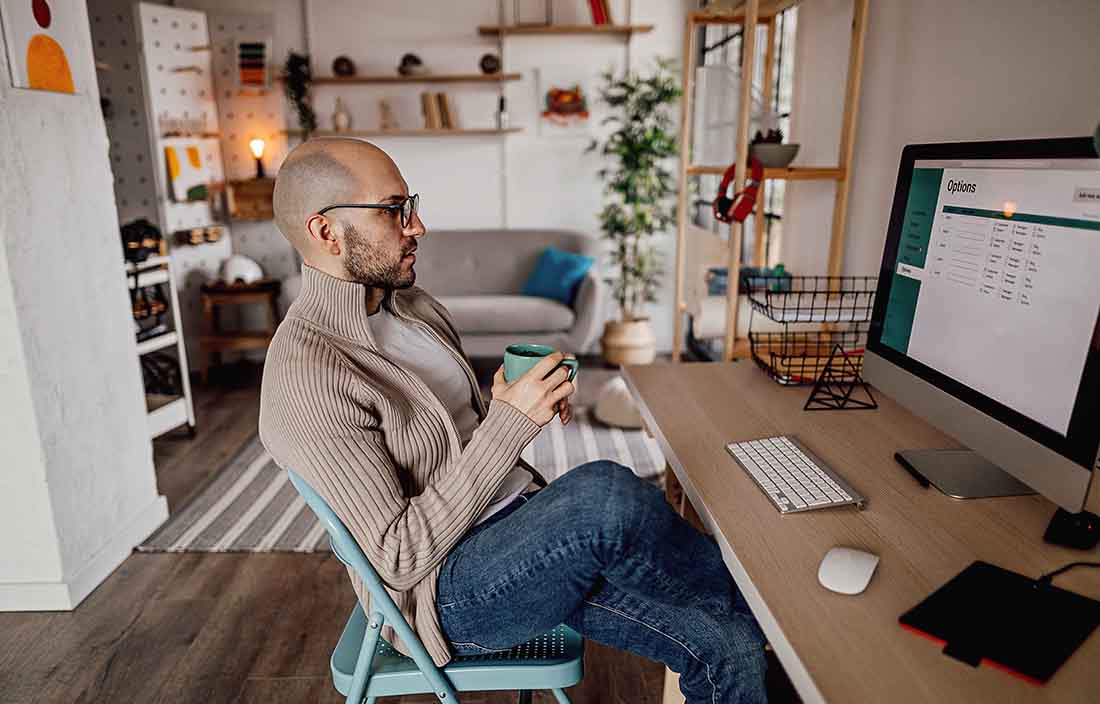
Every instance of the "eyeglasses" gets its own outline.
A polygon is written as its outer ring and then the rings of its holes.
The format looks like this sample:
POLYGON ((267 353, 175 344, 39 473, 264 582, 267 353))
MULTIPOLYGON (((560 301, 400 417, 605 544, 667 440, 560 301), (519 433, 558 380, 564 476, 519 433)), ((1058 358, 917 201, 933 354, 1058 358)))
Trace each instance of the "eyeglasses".
POLYGON ((391 204, 335 204, 327 206, 319 210, 317 214, 322 215, 333 209, 342 208, 379 209, 390 211, 400 210, 401 222, 402 228, 407 228, 412 221, 413 215, 418 212, 419 194, 413 194, 399 203, 391 204))

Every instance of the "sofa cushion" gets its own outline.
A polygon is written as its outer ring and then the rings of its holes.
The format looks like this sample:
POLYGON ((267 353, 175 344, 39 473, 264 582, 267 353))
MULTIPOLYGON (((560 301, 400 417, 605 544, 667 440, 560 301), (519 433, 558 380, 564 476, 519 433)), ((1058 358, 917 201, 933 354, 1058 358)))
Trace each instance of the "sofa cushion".
POLYGON ((540 256, 532 273, 522 289, 522 294, 553 299, 567 306, 572 305, 579 285, 594 262, 593 258, 585 255, 561 250, 554 247, 547 247, 540 256))
POLYGON ((448 309, 461 334, 502 334, 536 332, 556 332, 570 329, 574 325, 575 314, 570 308, 550 299, 521 295, 505 295, 442 296, 438 299, 448 309))

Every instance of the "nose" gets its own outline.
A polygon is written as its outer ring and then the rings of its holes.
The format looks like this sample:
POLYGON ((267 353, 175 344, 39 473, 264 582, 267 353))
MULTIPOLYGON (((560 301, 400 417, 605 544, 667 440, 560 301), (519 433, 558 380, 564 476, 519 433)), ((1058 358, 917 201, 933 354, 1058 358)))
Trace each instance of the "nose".
POLYGON ((405 231, 405 235, 418 238, 426 234, 426 228, 420 217, 419 212, 415 212, 408 226, 405 231))

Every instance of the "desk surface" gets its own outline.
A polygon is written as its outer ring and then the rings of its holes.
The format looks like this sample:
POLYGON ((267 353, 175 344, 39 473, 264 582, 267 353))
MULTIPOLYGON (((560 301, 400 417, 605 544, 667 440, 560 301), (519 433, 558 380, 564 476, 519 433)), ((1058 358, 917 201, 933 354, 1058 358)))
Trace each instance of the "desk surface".
MULTIPOLYGON (((944 656, 934 643, 902 630, 896 619, 977 558, 1033 577, 1075 560, 1096 560, 1099 556, 1051 546, 1040 539, 1056 506, 1038 496, 962 501, 951 499, 932 489, 923 489, 892 460, 897 449, 959 447, 957 443, 878 393, 879 410, 802 411, 810 388, 780 388, 749 362, 688 364, 663 363, 623 368, 625 377, 645 419, 702 520, 721 545, 726 563, 756 614, 780 660, 806 702, 950 702, 1085 701, 1100 694, 1100 633, 1094 633, 1045 687, 1037 687, 985 666, 974 669, 944 656), (782 434, 794 435, 868 498, 867 509, 840 508, 781 516, 724 449, 726 443, 782 434), (864 594, 847 597, 827 591, 817 582, 817 568, 826 551, 837 544, 863 548, 882 557, 876 573, 864 594)), ((1100 600, 1100 569, 1079 569, 1059 577, 1055 584, 1100 600)), ((1090 509, 1096 511, 1098 491, 1093 491, 1090 509)))

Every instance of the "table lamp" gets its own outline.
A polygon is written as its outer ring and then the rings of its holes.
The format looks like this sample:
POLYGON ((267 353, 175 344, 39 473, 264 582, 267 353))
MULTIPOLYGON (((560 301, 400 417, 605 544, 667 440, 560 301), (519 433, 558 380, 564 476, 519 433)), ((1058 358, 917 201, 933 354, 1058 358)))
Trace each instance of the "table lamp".
POLYGON ((261 179, 265 178, 265 173, 262 158, 265 146, 264 140, 258 137, 249 140, 249 147, 256 161, 256 178, 261 179))

